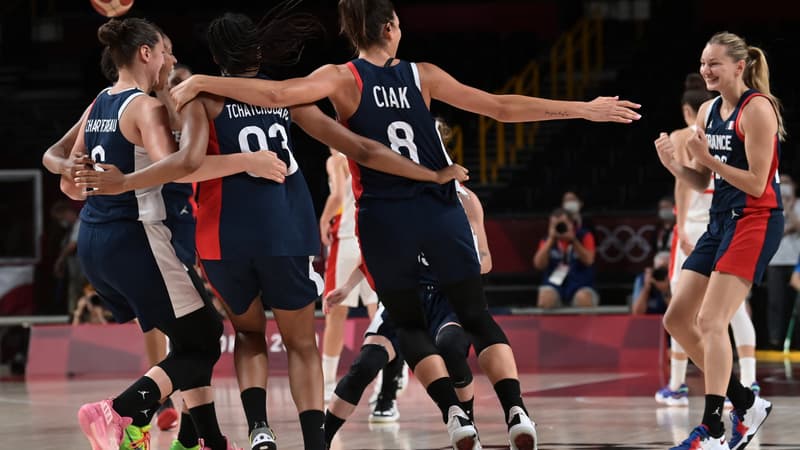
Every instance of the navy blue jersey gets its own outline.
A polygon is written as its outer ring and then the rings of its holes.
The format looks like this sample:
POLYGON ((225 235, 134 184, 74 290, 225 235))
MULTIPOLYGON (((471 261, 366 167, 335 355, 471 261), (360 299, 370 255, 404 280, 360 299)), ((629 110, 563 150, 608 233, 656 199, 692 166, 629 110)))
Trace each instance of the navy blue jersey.
MULTIPOLYGON (((706 132, 710 153, 717 159, 730 166, 745 170, 749 168, 745 151, 745 137, 740 128, 739 121, 742 109, 752 98, 764 95, 753 89, 749 89, 742 95, 733 111, 727 119, 722 119, 720 111, 723 99, 719 97, 712 103, 706 124, 706 132)), ((774 139, 772 159, 766 188, 763 194, 757 198, 747 194, 729 183, 718 174, 714 174, 715 186, 711 209, 712 213, 727 212, 738 209, 743 210, 737 214, 758 209, 782 209, 779 181, 778 166, 780 155, 779 140, 777 134, 774 139)))
POLYGON ((283 184, 244 173, 240 173, 218 179, 198 183, 197 250, 201 259, 208 260, 270 256, 304 256, 315 255, 320 251, 319 233, 309 190, 291 150, 290 130, 291 118, 288 108, 266 108, 226 99, 222 111, 210 124, 208 154, 233 154, 242 152, 273 151, 288 165, 288 175, 283 184))
MULTIPOLYGON (((114 164, 122 173, 130 173, 145 167, 151 163, 146 151, 127 140, 120 130, 119 121, 130 101, 146 93, 136 88, 130 88, 112 95, 109 88, 102 91, 96 98, 89 113, 84 132, 85 144, 91 158, 98 163, 114 164)), ((164 221, 165 209, 159 186, 115 195, 92 196, 87 199, 81 213, 81 220, 88 223, 102 223, 120 220, 140 220, 146 222, 164 221)))
POLYGON ((193 207, 194 188, 193 183, 183 183, 171 182, 163 185, 162 190, 162 195, 167 206, 167 215, 177 220, 189 222, 194 222, 194 205, 193 207))
MULTIPOLYGON (((361 58, 347 63, 354 75, 361 91, 360 103, 355 113, 345 123, 353 132, 381 143, 404 156, 432 170, 438 170, 448 166, 450 162, 436 129, 435 123, 421 93, 418 72, 415 64, 404 61, 389 67, 379 67, 361 58)), ((443 185, 415 181, 366 168, 350 160, 355 198, 412 198, 422 191, 429 190, 444 197, 455 199, 454 183, 443 185)))

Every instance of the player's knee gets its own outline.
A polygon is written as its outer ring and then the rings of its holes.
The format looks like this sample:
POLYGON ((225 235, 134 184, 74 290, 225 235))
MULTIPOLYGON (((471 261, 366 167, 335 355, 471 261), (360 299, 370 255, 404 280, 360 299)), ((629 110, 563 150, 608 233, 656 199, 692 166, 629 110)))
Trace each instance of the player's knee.
POLYGON ((369 383, 375 378, 378 373, 388 362, 388 353, 384 347, 376 344, 368 344, 363 346, 359 355, 351 366, 348 372, 337 385, 334 392, 340 398, 353 405, 357 405, 361 396, 369 383))
POLYGON ((703 336, 716 335, 720 336, 725 335, 727 338, 729 323, 718 316, 706 313, 701 311, 697 317, 697 324, 700 332, 703 336))
POLYGON ((586 287, 578 290, 575 294, 573 298, 573 305, 580 307, 592 307, 597 306, 599 301, 599 297, 595 291, 590 288, 586 287))
POLYGON ((281 337, 283 337, 283 344, 286 348, 287 353, 302 355, 313 355, 318 353, 315 334, 313 332, 309 333, 296 333, 287 333, 281 337))
POLYGON ((546 286, 541 286, 538 292, 537 303, 537 307, 545 309, 551 309, 556 307, 560 305, 560 300, 558 292, 554 289, 546 286))
POLYGON ((467 362, 467 357, 471 343, 468 337, 462 328, 456 325, 451 325, 443 327, 437 336, 436 345, 445 362, 449 374, 456 388, 462 388, 467 386, 471 383, 473 378, 471 370, 467 362))

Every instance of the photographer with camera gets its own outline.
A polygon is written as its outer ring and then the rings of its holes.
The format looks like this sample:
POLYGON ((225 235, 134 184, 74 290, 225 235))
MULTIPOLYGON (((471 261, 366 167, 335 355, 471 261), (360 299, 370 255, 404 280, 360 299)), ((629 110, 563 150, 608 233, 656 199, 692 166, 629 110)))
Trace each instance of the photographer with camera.
POLYGON ((538 270, 543 272, 543 278, 538 293, 537 306, 545 309, 570 305, 582 307, 590 307, 598 305, 599 297, 594 288, 594 274, 593 265, 595 257, 595 242, 593 234, 586 228, 576 228, 575 221, 567 210, 558 207, 550 214, 548 237, 540 241, 539 246, 533 258, 533 266, 538 270))
POLYGON ((648 267, 636 277, 633 289, 631 311, 632 314, 662 314, 665 312, 671 296, 670 282, 668 274, 669 270, 670 252, 662 252, 656 254, 654 258, 652 267, 648 267))

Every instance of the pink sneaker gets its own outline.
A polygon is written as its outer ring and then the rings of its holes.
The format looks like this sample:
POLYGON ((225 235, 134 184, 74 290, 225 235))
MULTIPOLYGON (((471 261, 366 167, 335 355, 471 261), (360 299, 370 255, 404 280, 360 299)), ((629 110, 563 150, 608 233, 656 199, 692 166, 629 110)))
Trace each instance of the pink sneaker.
MULTIPOLYGON (((227 445, 226 450, 243 450, 243 449, 236 447, 231 443, 229 439, 226 438, 226 441, 227 445)), ((200 450, 213 450, 209 448, 211 447, 205 447, 203 439, 199 439, 199 444, 200 450)))
POLYGON ((99 402, 84 404, 80 409, 78 413, 78 419, 82 430, 90 442, 93 450, 118 450, 122 439, 125 428, 132 423, 132 419, 127 417, 122 417, 113 409, 111 400, 104 400, 99 402))

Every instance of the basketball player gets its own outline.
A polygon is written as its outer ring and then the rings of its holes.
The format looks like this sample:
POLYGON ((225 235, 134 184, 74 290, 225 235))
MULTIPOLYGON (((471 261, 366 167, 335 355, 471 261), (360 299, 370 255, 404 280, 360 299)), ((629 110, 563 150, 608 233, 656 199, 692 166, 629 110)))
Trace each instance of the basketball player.
MULTIPOLYGON (((321 243, 329 249, 325 272, 325 285, 323 297, 336 288, 343 285, 350 273, 362 264, 361 252, 355 232, 355 200, 352 188, 351 176, 346 156, 331 147, 331 155, 326 162, 326 167, 330 192, 320 217, 319 223, 321 243)), ((339 359, 343 346, 344 325, 350 308, 357 307, 360 299, 367 309, 369 318, 373 319, 377 306, 378 296, 369 285, 366 279, 362 279, 349 293, 341 303, 328 309, 325 314, 325 326, 323 336, 322 364, 324 383, 324 401, 329 401, 335 387, 339 359)))
MULTIPOLYGON (((709 221, 709 210, 714 192, 713 177, 709 177, 709 185, 702 191, 697 191, 680 179, 676 179, 674 190, 676 221, 673 233, 670 267, 670 282, 671 292, 675 292, 681 267, 697 241, 706 229, 709 221)), ((705 83, 699 74, 693 73, 687 76, 681 103, 684 119, 687 126, 670 133, 670 139, 675 149, 675 158, 683 165, 694 167, 692 160, 686 148, 686 143, 696 131, 697 112, 701 105, 713 96, 706 90, 705 83)), ((744 301, 734 315, 731 324, 739 358, 740 372, 740 381, 745 386, 750 386, 756 396, 761 390, 755 379, 755 330, 746 308, 744 301)), ((670 380, 668 385, 656 392, 655 398, 658 403, 669 406, 688 406, 688 387, 685 383, 688 357, 675 339, 671 338, 670 380)))
MULTIPOLYGON (((171 339, 172 349, 166 357, 122 393, 112 399, 83 405, 78 414, 81 427, 95 450, 119 449, 127 425, 146 427, 157 408, 175 390, 180 389, 202 440, 200 447, 218 450, 232 448, 220 431, 216 416, 210 384, 213 366, 220 354, 219 340, 223 327, 216 313, 203 302, 178 258, 170 241, 170 232, 162 222, 165 218, 165 206, 159 187, 121 195, 89 198, 81 212, 82 227, 78 243, 78 255, 88 278, 119 323, 136 318, 144 332, 157 327, 171 339)), ((203 156, 201 146, 188 146, 176 154, 163 104, 146 94, 158 84, 166 53, 162 36, 157 27, 142 19, 123 20, 112 19, 98 29, 98 38, 106 47, 117 69, 118 79, 112 86, 99 94, 84 116, 70 159, 84 165, 90 162, 76 157, 90 148, 92 161, 113 163, 127 171, 161 158, 162 171, 170 171, 176 179, 193 171, 203 156)), ((62 187, 71 197, 82 197, 81 189, 71 179, 62 177, 62 187)), ((149 433, 144 433, 140 442, 131 443, 133 447, 149 447, 149 433)))
MULTIPOLYGON (((512 450, 536 448, 535 428, 524 407, 513 353, 504 334, 487 312, 477 256, 473 250, 468 222, 456 199, 454 185, 439 186, 411 181, 379 173, 353 161, 351 168, 359 208, 358 225, 362 253, 375 287, 398 330, 401 352, 440 410, 453 446, 462 450, 479 446, 476 430, 461 407, 443 361, 425 327, 418 296, 417 258, 420 252, 424 253, 461 323, 471 337, 482 367, 494 386, 505 413, 512 450)), ((194 76, 171 91, 178 107, 201 90, 261 105, 304 104, 328 97, 340 117, 354 132, 387 144, 406 157, 436 170, 451 164, 443 150, 428 106, 433 98, 461 108, 509 122, 575 118, 629 123, 641 117, 631 109, 639 106, 616 98, 598 98, 591 102, 569 102, 510 95, 494 95, 463 85, 432 63, 415 64, 395 59, 400 38, 399 21, 390 0, 343 0, 339 2, 341 28, 358 50, 360 58, 343 65, 324 65, 306 78, 278 82, 194 76)))
MULTIPOLYGON (((330 446, 335 435, 355 409, 363 392, 382 368, 385 373, 396 372, 398 368, 402 370, 402 357, 397 353, 398 345, 396 329, 382 304, 379 312, 369 325, 361 351, 345 377, 339 382, 326 412, 325 429, 326 444, 330 446)), ((467 359, 471 343, 446 299, 437 287, 437 282, 424 256, 420 254, 420 296, 430 335, 443 358, 453 383, 462 408, 470 420, 474 420, 473 407, 474 394, 473 377, 467 359)), ((458 195, 472 230, 476 248, 480 258, 481 274, 489 273, 492 263, 483 222, 483 209, 477 196, 464 186, 458 186, 458 195)), ((396 379, 385 377, 369 422, 391 422, 399 419, 395 398, 397 390, 396 379)), ((356 269, 343 286, 329 293, 325 298, 326 305, 336 304, 346 297, 348 290, 363 278, 361 270, 356 269)))
MULTIPOLYGON (((196 271, 194 187, 194 183, 183 183, 171 182, 163 185, 161 189, 166 215, 164 223, 171 232, 171 242, 175 252, 202 297, 205 293, 202 279, 196 271)), ((286 169, 285 164, 274 156, 265 158, 267 151, 262 154, 237 154, 208 156, 202 166, 210 166, 204 171, 220 177, 242 171, 245 166, 253 167, 265 177, 275 177, 281 181, 286 169), (260 155, 258 160, 253 158, 260 155)), ((178 72, 171 70, 176 59, 173 54, 171 41, 167 35, 161 32, 165 50, 165 62, 160 72, 158 83, 154 89, 156 96, 166 107, 172 132, 179 141, 182 122, 168 94, 169 84, 174 86, 191 74, 184 65, 178 72)), ((78 136, 82 118, 62 138, 45 152, 43 163, 52 173, 70 175, 69 153, 78 136)), ((193 449, 197 447, 198 437, 193 423, 184 403, 177 438, 172 442, 171 450, 193 449)), ((144 333, 146 354, 150 363, 155 365, 167 356, 167 337, 155 327, 144 333)), ((165 430, 175 426, 177 413, 169 397, 157 411, 157 423, 160 429, 165 430)), ((125 450, 143 442, 144 435, 149 432, 149 425, 141 427, 130 425, 126 428, 120 449, 125 450)), ((117 71, 109 52, 104 52, 101 64, 103 72, 112 83, 117 80, 117 71)), ((202 298, 208 304, 208 299, 202 298)))
MULTIPOLYGON (((205 274, 228 308, 228 316, 237 331, 234 359, 253 449, 270 449, 276 446, 274 434, 268 426, 266 408, 267 358, 264 307, 272 308, 288 354, 291 390, 298 410, 306 449, 323 449, 323 392, 321 366, 314 333, 314 303, 321 293, 322 281, 310 265, 320 247, 310 194, 292 152, 289 130, 292 118, 312 136, 377 169, 430 181, 447 182, 464 174, 464 168, 453 166, 436 172, 413 163, 388 149, 350 132, 313 106, 265 109, 218 97, 205 96, 197 99, 207 112, 206 121, 213 123, 209 152, 221 154, 274 148, 289 167, 285 183, 277 184, 245 174, 204 182, 199 186, 198 250, 205 274)), ((226 14, 214 20, 208 28, 208 40, 211 52, 224 74, 237 77, 264 77, 259 71, 262 59, 277 64, 296 54, 302 45, 309 23, 305 16, 288 14, 282 3, 257 27, 246 15, 226 14)), ((129 175, 132 180, 143 175, 142 171, 129 175)), ((106 172, 97 176, 114 172, 113 168, 104 166, 106 172)))
POLYGON ((770 413, 771 404, 740 383, 732 373, 732 351, 728 333, 728 325, 753 284, 761 282, 766 265, 777 249, 783 232, 783 218, 778 176, 779 142, 785 135, 778 100, 770 93, 767 61, 760 48, 748 46, 741 37, 723 31, 711 37, 702 52, 700 70, 709 91, 720 91, 720 96, 704 103, 698 112, 697 129, 688 140, 687 148, 696 168, 687 167, 676 160, 674 144, 665 132, 654 142, 661 162, 671 173, 697 190, 705 190, 713 173, 715 183, 708 227, 683 265, 677 287, 664 318, 665 327, 697 365, 704 370, 706 395, 703 421, 676 449, 741 449, 747 445, 770 413), (726 393, 735 408, 731 413, 732 433, 727 446, 721 414, 726 393))

